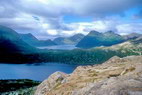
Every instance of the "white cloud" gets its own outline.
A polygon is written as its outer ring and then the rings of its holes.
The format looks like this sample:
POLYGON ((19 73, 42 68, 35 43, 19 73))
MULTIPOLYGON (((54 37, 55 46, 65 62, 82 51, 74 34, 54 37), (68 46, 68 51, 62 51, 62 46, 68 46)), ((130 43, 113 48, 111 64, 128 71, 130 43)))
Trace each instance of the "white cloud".
POLYGON ((116 27, 118 31, 118 33, 122 34, 123 36, 123 34, 134 33, 134 32, 138 33, 142 33, 142 23, 127 23, 125 24, 121 24, 117 26, 116 27))
POLYGON ((141 24, 137 24, 137 23, 132 24, 133 21, 129 23, 121 22, 120 23, 117 19, 116 21, 112 19, 111 20, 105 19, 104 18, 110 17, 114 18, 118 15, 122 14, 129 9, 139 6, 141 7, 142 5, 142 0, 0 0, 0 24, 3 25, 10 27, 20 32, 24 33, 31 32, 36 35, 40 36, 40 38, 46 38, 46 37, 51 35, 52 36, 63 36, 67 35, 67 36, 79 33, 87 34, 90 30, 95 30, 103 32, 105 31, 117 29, 119 33, 126 33, 134 31, 140 33, 141 29, 141 24), (64 23, 63 18, 65 15, 71 15, 69 14, 79 16, 84 16, 97 18, 99 17, 100 19, 95 21, 89 22, 78 22, 70 23, 68 24, 64 23), (130 29, 126 29, 126 27, 128 28, 130 29))
POLYGON ((123 34, 123 35, 125 34, 137 32, 135 33, 142 33, 142 23, 130 23, 126 22, 126 23, 118 21, 119 20, 112 21, 114 20, 97 20, 99 21, 90 22, 74 23, 69 24, 68 26, 73 28, 73 30, 71 31, 61 31, 65 34, 73 35, 71 34, 81 33, 86 35, 88 33, 92 30, 95 30, 99 32, 105 32, 110 30, 114 30, 113 31, 118 33, 119 34, 123 34))
POLYGON ((47 33, 51 35, 57 35, 58 34, 57 30, 47 30, 47 33))
POLYGON ((140 0, 109 0, 78 0, 59 0, 61 1, 53 0, 22 0, 22 4, 23 8, 31 10, 36 13, 40 12, 38 13, 42 13, 47 16, 52 14, 52 16, 67 13, 82 15, 93 15, 97 16, 98 15, 105 16, 111 14, 120 14, 126 10, 130 8, 135 7, 142 4, 142 1, 140 0), (39 11, 40 10, 36 8, 38 8, 42 8, 43 9, 39 11), (36 12, 35 12, 35 8, 36 10, 36 12), (47 14, 47 15, 45 14, 46 12, 47 14), (30 8, 28 7, 31 6, 30 8))

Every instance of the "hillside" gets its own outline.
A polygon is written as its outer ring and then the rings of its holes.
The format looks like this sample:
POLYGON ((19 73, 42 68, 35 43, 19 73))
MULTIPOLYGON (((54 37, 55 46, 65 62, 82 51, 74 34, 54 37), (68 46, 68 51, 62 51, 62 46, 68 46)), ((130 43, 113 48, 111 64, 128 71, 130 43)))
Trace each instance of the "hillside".
POLYGON ((59 37, 54 39, 54 42, 59 45, 75 45, 85 36, 82 34, 78 34, 74 35, 70 37, 59 37))
POLYGON ((33 62, 37 61, 37 56, 36 58, 34 57, 33 57, 35 53, 38 53, 39 51, 39 49, 37 49, 34 47, 23 41, 20 36, 17 32, 7 27, 1 26, 0 27, 0 63, 14 63, 14 64, 18 63, 22 64, 21 63, 33 62))
POLYGON ((79 66, 74 72, 70 74, 66 74, 61 72, 57 72, 53 74, 46 80, 41 83, 37 88, 35 95, 142 95, 142 56, 131 56, 123 58, 115 57, 114 57, 104 63, 99 65, 87 66, 79 66))
POLYGON ((54 53, 53 50, 43 51, 43 54, 42 51, 39 57, 39 59, 40 59, 45 62, 60 62, 70 64, 99 64, 104 62, 110 58, 114 56, 124 57, 134 55, 142 55, 142 42, 141 37, 139 38, 137 38, 133 40, 123 42, 123 43, 118 44, 110 46, 101 46, 88 49, 82 49, 66 50, 54 50, 54 53))
POLYGON ((82 48, 90 48, 98 46, 109 46, 114 45, 119 43, 124 42, 125 39, 121 36, 117 34, 112 31, 107 31, 109 32, 102 33, 95 31, 91 31, 88 35, 83 38, 76 46, 82 48))
POLYGON ((57 44, 50 40, 39 40, 34 36, 30 33, 28 34, 20 34, 22 40, 31 45, 36 47, 45 46, 52 46, 57 44))
POLYGON ((132 40, 138 38, 142 36, 142 34, 136 33, 131 33, 127 35, 125 35, 123 36, 125 40, 132 40))
POLYGON ((36 51, 36 49, 28 44, 22 40, 17 32, 7 27, 1 26, 0 27, 0 52, 1 54, 12 53, 27 53, 34 52, 35 49, 36 51))
POLYGON ((126 53, 135 54, 142 55, 142 37, 139 37, 132 40, 129 40, 125 42, 115 45, 108 47, 98 47, 98 49, 106 50, 119 51, 121 52, 119 53, 126 53))
MULTIPOLYGON (((134 40, 126 41, 124 42, 116 45, 108 46, 104 47, 100 46, 93 48, 87 49, 83 49, 65 50, 45 50, 47 49, 40 50, 33 47, 28 44, 21 39, 21 36, 13 30, 9 28, 3 27, 1 25, 0 32, 1 32, 0 37, 0 62, 19 63, 29 63, 48 62, 57 62, 71 64, 98 64, 102 63, 107 60, 113 56, 118 55, 116 56, 123 57, 133 55, 141 55, 142 53, 142 39, 141 37, 133 39, 134 40)), ((98 37, 100 37, 102 36, 102 33, 96 32, 93 31, 90 35, 98 37)), ((104 33, 103 35, 110 35, 115 34, 112 32, 106 32, 108 33, 104 33)), ((31 40, 36 40, 36 38, 32 37, 31 36, 31 40)), ((75 36, 74 39, 76 38, 75 36)))

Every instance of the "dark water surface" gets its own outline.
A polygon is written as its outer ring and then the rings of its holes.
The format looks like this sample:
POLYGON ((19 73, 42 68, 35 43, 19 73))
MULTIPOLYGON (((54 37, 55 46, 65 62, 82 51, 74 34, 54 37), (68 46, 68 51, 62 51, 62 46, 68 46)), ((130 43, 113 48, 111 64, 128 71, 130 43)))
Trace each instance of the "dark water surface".
POLYGON ((1 62, 0 67, 0 79, 30 79, 35 80, 42 81, 48 77, 48 76, 57 71, 59 71, 63 72, 68 73, 68 74, 73 72, 73 70, 78 66, 76 65, 63 64, 57 63, 44 63, 37 65, 20 64, 2 64, 1 62))

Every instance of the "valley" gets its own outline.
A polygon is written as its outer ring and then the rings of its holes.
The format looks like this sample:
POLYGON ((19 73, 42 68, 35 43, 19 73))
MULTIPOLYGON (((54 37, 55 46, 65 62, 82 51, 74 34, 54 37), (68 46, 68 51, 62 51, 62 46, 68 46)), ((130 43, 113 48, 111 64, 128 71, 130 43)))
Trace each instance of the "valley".
MULTIPOLYGON (((131 56, 141 56, 142 54, 142 35, 140 34, 133 33, 128 35, 122 36, 115 33, 111 31, 109 31, 105 33, 100 33, 95 31, 91 31, 88 35, 84 36, 80 34, 67 38, 60 40, 58 38, 54 40, 39 40, 31 34, 19 34, 15 31, 12 29, 2 26, 0 26, 0 79, 7 81, 7 82, 11 82, 13 85, 10 89, 7 89, 9 91, 0 92, 0 94, 5 95, 13 93, 12 95, 16 93, 24 95, 25 94, 32 94, 38 95, 37 93, 41 93, 39 95, 42 95, 41 92, 44 87, 42 87, 43 82, 37 87, 36 87, 40 82, 34 85, 35 81, 42 81, 46 79, 47 77, 49 81, 52 76, 58 79, 58 75, 64 78, 65 77, 73 73, 73 77, 76 71, 80 68, 88 68, 92 69, 93 68, 98 68, 94 66, 98 66, 102 64, 102 65, 108 62, 108 64, 111 60, 118 61, 124 60, 120 58, 131 56), (21 78, 21 82, 26 82, 22 79, 31 79, 31 83, 30 86, 26 86, 26 84, 21 85, 20 83, 15 83, 16 80, 21 78), (7 71, 5 71, 5 67, 6 68, 10 69, 7 71), (15 86, 14 85, 19 85, 21 86, 19 87, 15 86), (120 39, 115 39, 115 38, 119 38, 120 39), (60 73, 60 72, 64 72, 65 73, 60 73), (116 58, 113 56, 117 56, 116 58), (56 71, 60 71, 59 73, 56 71), (86 47, 83 46, 88 46, 86 47), (82 67, 79 66, 84 66, 82 67)), ((91 79, 90 78, 94 77, 90 75, 90 73, 95 71, 89 71, 91 72, 87 72, 88 76, 84 78, 91 77, 82 81, 85 81, 83 82, 78 82, 80 86, 74 86, 76 87, 74 88, 79 89, 79 92, 75 92, 72 88, 68 87, 67 86, 67 90, 69 89, 70 94, 67 92, 65 92, 65 95, 73 95, 70 93, 78 93, 76 95, 80 94, 80 87, 83 89, 84 85, 82 84, 85 84, 89 82, 89 84, 92 83, 91 79)), ((60 80, 57 84, 53 84, 54 88, 58 88, 60 93, 64 93, 59 89, 62 89, 62 85, 60 80)), ((53 89, 49 90, 46 90, 45 94, 46 93, 58 93, 58 89, 53 89)), ((71 84, 74 84, 74 82, 71 81, 71 84)), ((88 93, 88 91, 84 92, 82 93, 88 93)), ((101 80, 106 79, 104 78, 102 79, 98 79, 101 80)), ((111 76, 118 77, 114 75, 113 75, 111 76)), ((73 79, 77 82, 78 80, 73 79)), ((83 74, 85 73, 82 70, 83 74)), ((96 76, 95 74, 92 75, 96 76)), ((80 76, 75 76, 78 77, 80 76)), ((88 88, 91 89, 93 88, 88 88)), ((95 92, 90 92, 93 93, 95 92)), ((99 93, 101 92, 96 92, 99 93)))
MULTIPOLYGON (((138 36, 138 34, 133 34, 127 35, 127 38, 114 33, 111 31, 104 33, 106 34, 101 34, 98 32, 91 31, 87 36, 90 35, 96 39, 96 36, 99 40, 98 35, 106 35, 105 37, 109 36, 111 42, 110 41, 111 45, 113 42, 113 45, 109 46, 98 46, 86 49, 82 48, 74 48, 65 50, 64 48, 70 48, 68 44, 67 47, 61 45, 61 48, 55 48, 59 46, 58 45, 52 46, 47 46, 50 48, 48 49, 40 47, 41 49, 37 48, 31 44, 26 42, 25 40, 21 39, 21 36, 13 30, 5 27, 0 27, 1 28, 0 30, 2 34, 0 34, 1 35, 0 50, 0 62, 7 63, 15 63, 19 64, 24 63, 31 63, 50 62, 55 62, 73 64, 99 64, 104 62, 110 58, 114 56, 125 57, 125 56, 136 55, 140 55, 141 53, 142 48, 141 41, 141 36, 138 36), (117 42, 117 44, 111 39, 116 38, 116 36, 119 36, 121 39, 121 41, 117 42), (122 39, 126 39, 124 40, 122 42, 122 39), (110 38, 110 35, 111 36, 113 37, 110 38), (52 48, 49 47, 54 47, 52 48)), ((36 38, 30 34, 28 34, 27 40, 31 35, 31 40, 37 40, 36 38)), ((86 43, 95 43, 97 42, 92 42, 92 40, 89 40, 91 41, 86 43)), ((35 41, 33 41, 28 40, 32 43, 35 41)), ((99 42, 97 43, 101 43, 103 42, 99 42)), ((85 38, 84 36, 83 40, 85 38)))
POLYGON ((142 95, 142 0, 0 0, 0 95, 142 95))

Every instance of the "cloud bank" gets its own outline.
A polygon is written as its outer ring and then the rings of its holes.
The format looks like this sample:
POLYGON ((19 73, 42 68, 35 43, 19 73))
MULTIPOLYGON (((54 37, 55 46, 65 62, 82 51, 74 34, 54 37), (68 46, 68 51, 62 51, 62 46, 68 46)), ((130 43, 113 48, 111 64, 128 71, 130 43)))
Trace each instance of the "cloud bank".
POLYGON ((59 0, 8 0, 0 0, 0 25, 4 25, 12 28, 21 33, 32 33, 38 37, 39 38, 44 39, 50 37, 64 36, 65 35, 67 36, 79 33, 87 34, 90 30, 96 30, 102 32, 110 30, 112 30, 116 31, 121 34, 125 34, 133 32, 136 32, 141 33, 142 29, 141 14, 142 0, 59 0), (65 23, 64 19, 66 15, 75 16, 79 19, 81 17, 86 17, 93 18, 93 20, 88 22, 87 18, 85 22, 80 21, 79 23, 75 21, 71 18, 67 18, 73 22, 67 23, 65 23), (131 10, 135 9, 134 8, 138 11, 136 12, 131 10), (126 11, 131 11, 131 14, 128 12, 126 11), (132 15, 130 17, 127 15, 132 15), (133 16, 136 18, 131 18, 133 16))

